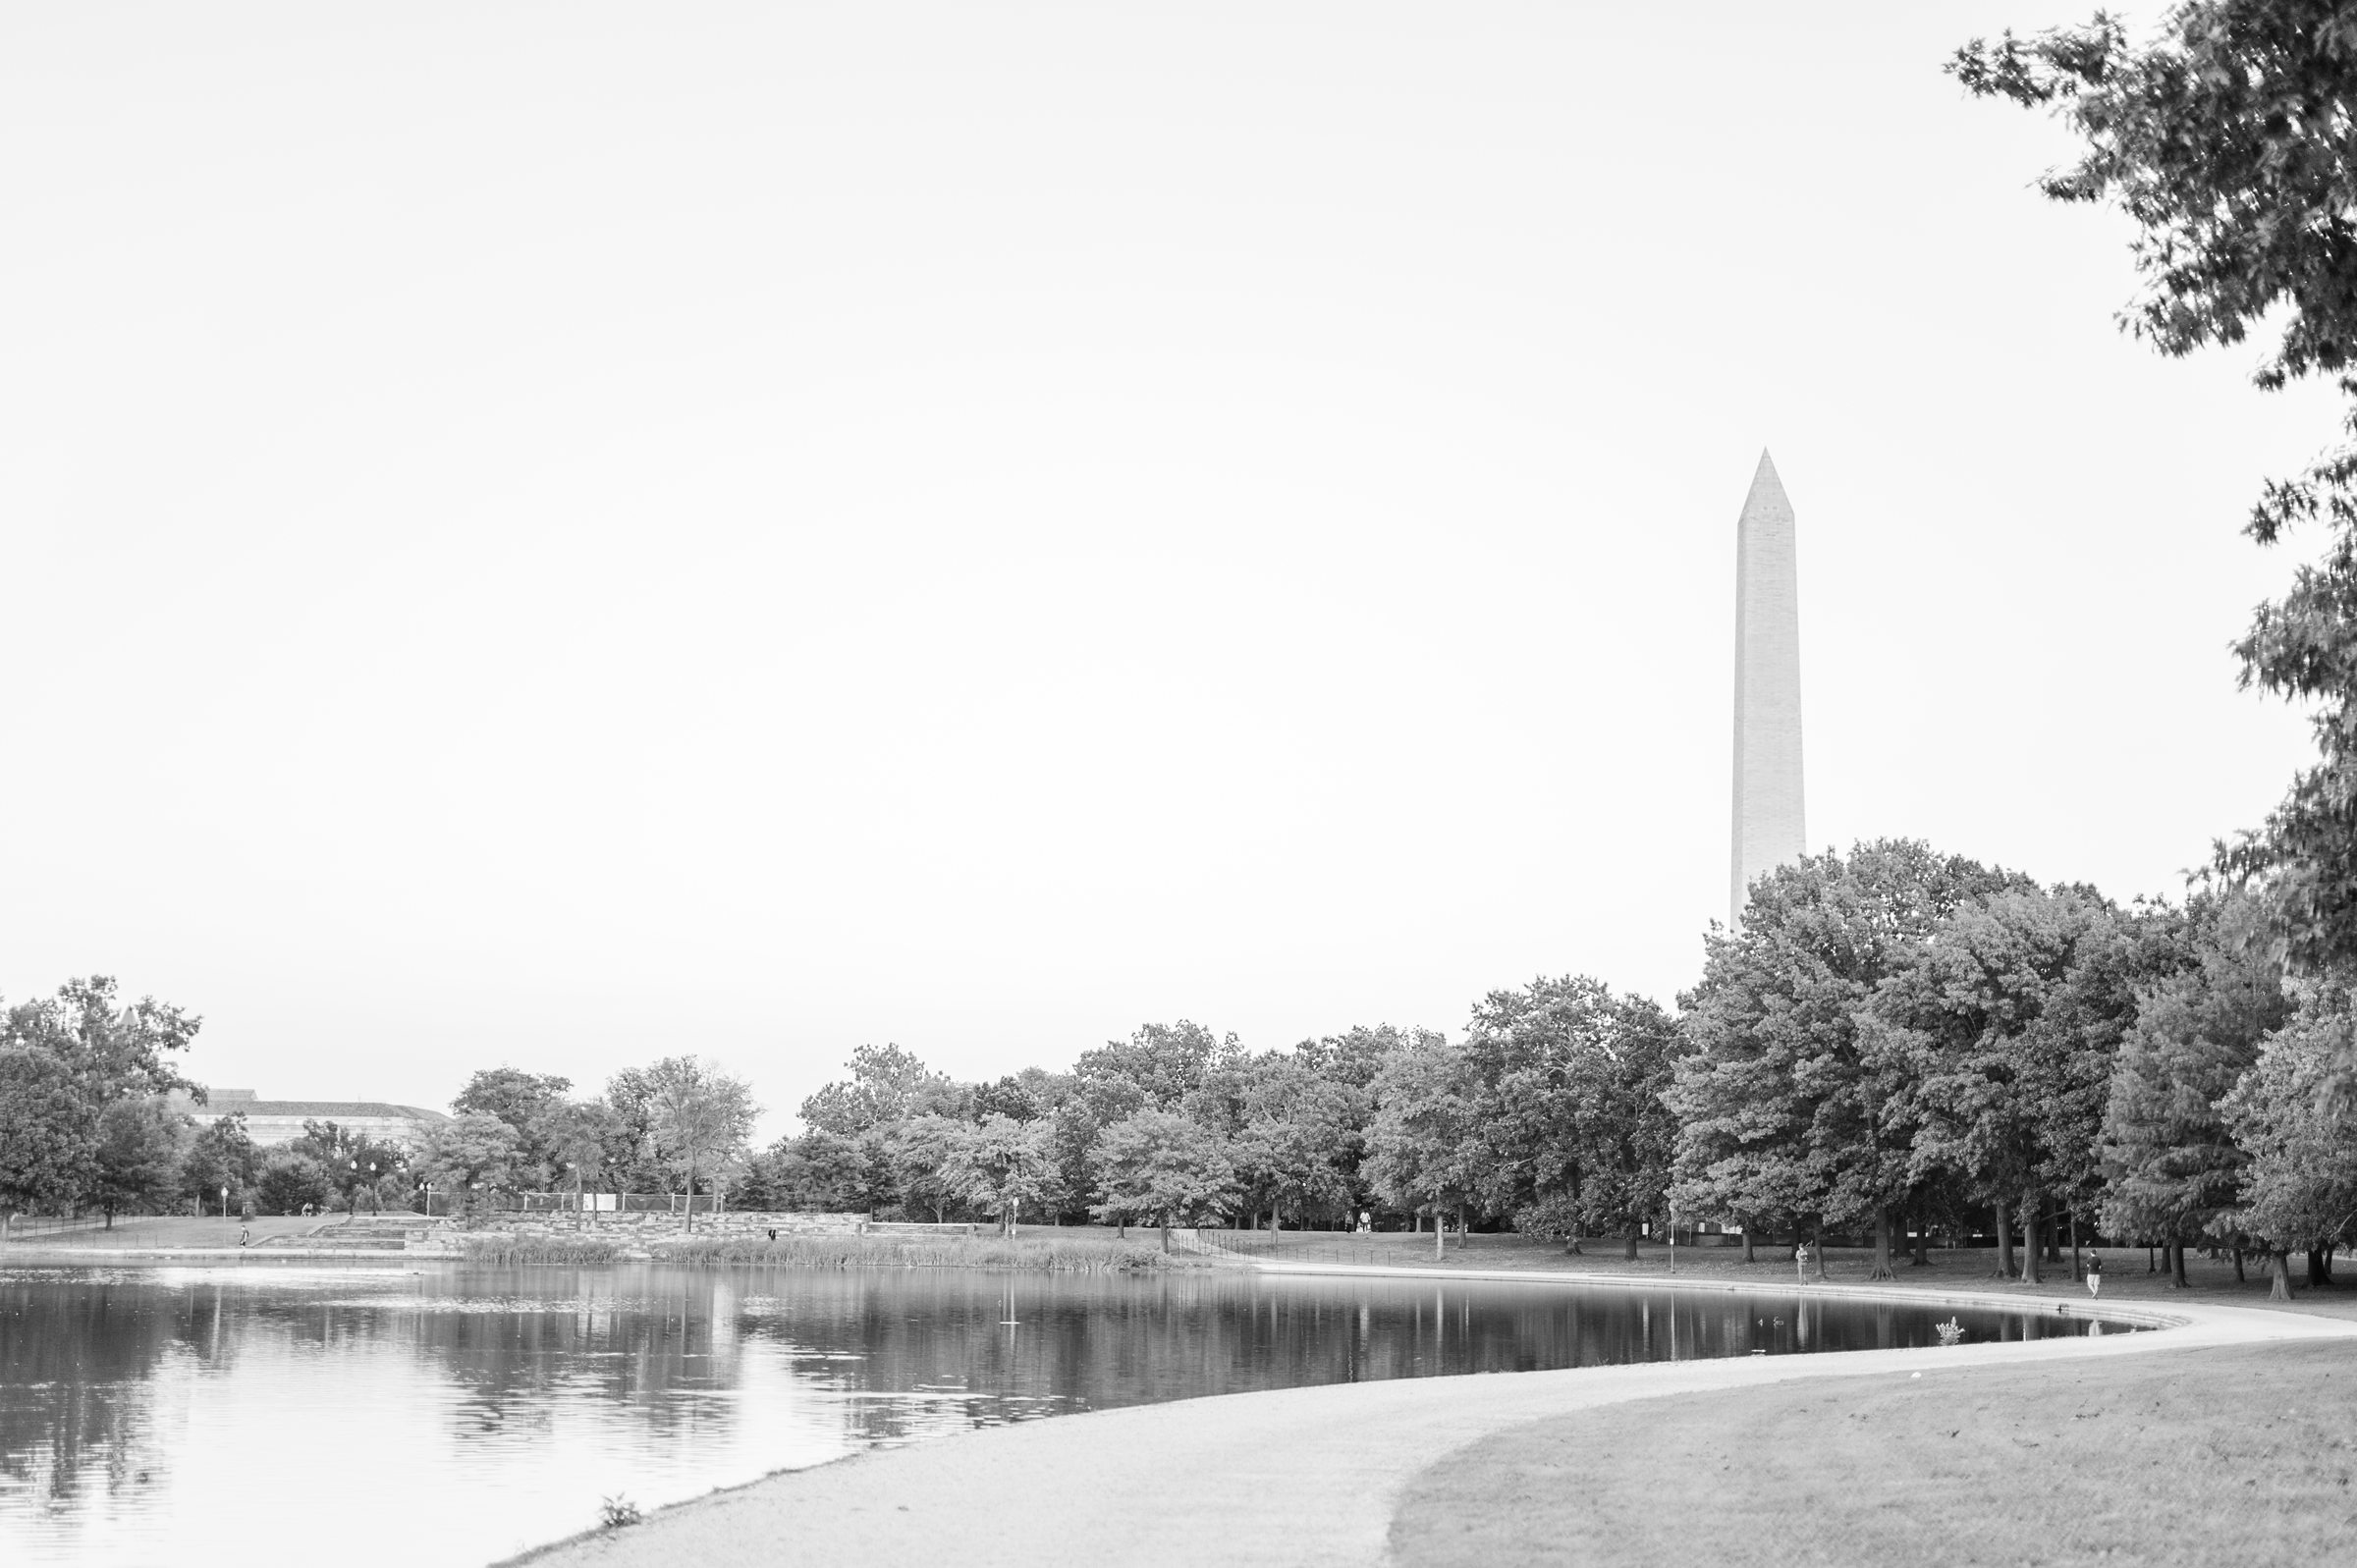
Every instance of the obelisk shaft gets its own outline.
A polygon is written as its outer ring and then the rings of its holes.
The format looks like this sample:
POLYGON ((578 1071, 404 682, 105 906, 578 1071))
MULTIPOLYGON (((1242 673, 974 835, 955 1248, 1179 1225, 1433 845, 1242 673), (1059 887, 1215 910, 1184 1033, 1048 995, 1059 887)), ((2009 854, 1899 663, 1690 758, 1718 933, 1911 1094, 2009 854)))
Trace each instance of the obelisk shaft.
POLYGON ((1750 884, 1765 870, 1799 858, 1805 847, 1795 522, 1792 511, 1768 454, 1764 451, 1738 522, 1736 655, 1734 705, 1730 927, 1739 926, 1750 884))

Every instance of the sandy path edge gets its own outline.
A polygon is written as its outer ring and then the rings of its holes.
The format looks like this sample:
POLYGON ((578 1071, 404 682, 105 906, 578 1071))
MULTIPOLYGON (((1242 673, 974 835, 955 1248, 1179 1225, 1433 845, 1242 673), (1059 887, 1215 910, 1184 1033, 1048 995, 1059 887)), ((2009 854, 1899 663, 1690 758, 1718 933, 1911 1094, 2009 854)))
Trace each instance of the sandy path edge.
MULTIPOLYGON (((963 1568, 1047 1564, 1364 1565, 1386 1561, 1391 1521, 1409 1480, 1443 1455, 1495 1433, 1564 1412, 1681 1392, 1831 1378, 1953 1371, 1999 1363, 2132 1355, 2285 1340, 2357 1337, 2357 1323, 2246 1308, 2173 1302, 2165 1309, 2105 1309, 2103 1319, 2170 1325, 2165 1330, 1921 1349, 1858 1351, 1349 1383, 1217 1396, 1069 1416, 987 1430, 779 1475, 664 1509, 636 1528, 590 1533, 509 1560, 541 1568, 632 1568, 656 1564, 936 1563, 963 1568)), ((1825 1293, 2036 1312, 2039 1305, 2014 1296, 1835 1287, 1825 1293)), ((1546 1280, 1527 1271, 1450 1273, 1350 1265, 1277 1265, 1269 1271, 1546 1280)), ((1556 1275, 1565 1282, 1606 1283, 1593 1275, 1556 1275)), ((1676 1288, 1734 1289, 1700 1279, 1676 1288)), ((1609 1282, 1663 1288, 1661 1279, 1609 1282)))

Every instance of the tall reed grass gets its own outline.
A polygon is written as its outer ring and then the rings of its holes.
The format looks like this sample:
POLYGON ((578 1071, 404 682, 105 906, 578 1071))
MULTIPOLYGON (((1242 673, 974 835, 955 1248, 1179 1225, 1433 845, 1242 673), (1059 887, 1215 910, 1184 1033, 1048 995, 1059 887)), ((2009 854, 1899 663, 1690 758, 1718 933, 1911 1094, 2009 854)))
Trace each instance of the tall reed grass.
POLYGON ((546 1265, 599 1265, 623 1260, 627 1250, 617 1241, 594 1237, 521 1236, 489 1234, 459 1237, 459 1244, 465 1262, 487 1267, 522 1267, 546 1265))
POLYGON ((651 1249, 657 1262, 691 1267, 770 1266, 812 1269, 947 1268, 1019 1271, 1090 1273, 1135 1271, 1202 1266, 1202 1260, 1164 1255, 1155 1244, 1130 1241, 872 1235, 785 1235, 773 1241, 761 1236, 727 1235, 659 1242, 651 1249))

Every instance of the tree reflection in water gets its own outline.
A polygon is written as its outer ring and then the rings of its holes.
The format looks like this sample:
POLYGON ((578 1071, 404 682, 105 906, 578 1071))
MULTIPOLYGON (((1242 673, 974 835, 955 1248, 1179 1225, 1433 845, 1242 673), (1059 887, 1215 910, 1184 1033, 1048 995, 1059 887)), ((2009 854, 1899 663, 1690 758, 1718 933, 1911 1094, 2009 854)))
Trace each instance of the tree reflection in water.
MULTIPOLYGON (((961 1271, 676 1271, 644 1268, 480 1271, 290 1269, 0 1271, 0 1561, 18 1564, 144 1554, 143 1543, 235 1537, 238 1520, 265 1510, 281 1529, 331 1531, 349 1563, 479 1558, 591 1524, 597 1497, 621 1491, 647 1505, 862 1448, 1056 1413, 1264 1388, 1367 1379, 1938 1342, 1935 1310, 1789 1295, 1633 1294, 1531 1284, 1268 1276, 1215 1271, 1140 1276, 1004 1275, 961 1271), (432 1487, 436 1508, 387 1512, 362 1538, 349 1536, 343 1481, 432 1487)), ((1959 1312, 1971 1339, 2083 1331, 2083 1323, 1959 1312)))

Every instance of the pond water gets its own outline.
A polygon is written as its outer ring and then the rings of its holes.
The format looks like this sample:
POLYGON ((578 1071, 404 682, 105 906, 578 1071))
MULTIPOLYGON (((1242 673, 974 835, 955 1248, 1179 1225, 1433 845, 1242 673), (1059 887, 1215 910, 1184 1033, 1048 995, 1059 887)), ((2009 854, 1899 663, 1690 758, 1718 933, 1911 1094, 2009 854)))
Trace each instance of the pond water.
MULTIPOLYGON (((1130 1276, 630 1268, 487 1270, 446 1266, 354 1270, 285 1267, 0 1270, 0 1564, 190 1564, 303 1551, 346 1565, 481 1563, 594 1525, 607 1496, 651 1506, 851 1452, 1013 1421, 1197 1395, 1360 1379, 1936 1343, 1941 1309, 1773 1294, 1628 1292, 1531 1284, 1187 1272, 1130 1276)), ((2088 1332, 2085 1320, 1957 1312, 1972 1340, 2088 1332)))

